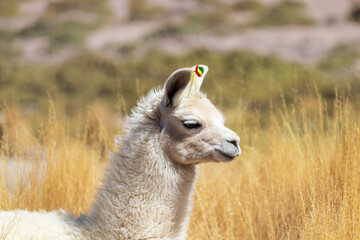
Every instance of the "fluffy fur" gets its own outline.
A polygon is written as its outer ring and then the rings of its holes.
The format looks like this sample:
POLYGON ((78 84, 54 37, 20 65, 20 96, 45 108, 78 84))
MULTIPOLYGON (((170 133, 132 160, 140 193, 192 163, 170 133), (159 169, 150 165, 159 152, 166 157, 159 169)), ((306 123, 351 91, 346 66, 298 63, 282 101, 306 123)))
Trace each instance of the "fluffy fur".
POLYGON ((9 219, 17 223, 15 227, 7 230, 9 234, 7 239, 136 239, 161 239, 182 240, 186 238, 191 208, 192 197, 197 175, 197 163, 212 161, 229 161, 240 154, 239 139, 236 134, 224 126, 224 119, 221 114, 203 94, 183 94, 184 89, 189 83, 191 69, 186 68, 176 71, 170 76, 162 90, 152 90, 141 100, 126 121, 124 135, 116 140, 120 150, 110 156, 110 164, 103 182, 103 186, 96 195, 96 201, 87 215, 82 215, 77 219, 73 219, 66 214, 62 215, 42 212, 32 213, 24 211, 6 212, 0 212, 0 226, 5 226, 9 219), (189 121, 198 123, 195 129, 186 125, 189 121))
POLYGON ((84 239, 79 229, 73 224, 73 220, 68 215, 61 211, 57 212, 30 212, 23 210, 18 210, 14 211, 4 211, 0 212, 0 239, 13 240, 43 240, 47 239, 52 240, 65 240, 84 239))

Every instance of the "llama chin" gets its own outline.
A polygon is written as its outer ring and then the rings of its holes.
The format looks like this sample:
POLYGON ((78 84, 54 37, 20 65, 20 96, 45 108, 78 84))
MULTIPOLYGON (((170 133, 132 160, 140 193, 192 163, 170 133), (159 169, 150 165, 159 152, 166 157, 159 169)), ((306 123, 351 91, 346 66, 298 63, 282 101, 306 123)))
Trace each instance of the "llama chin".
POLYGON ((52 212, 31 212, 20 210, 9 212, 0 212, 0 236, 5 232, 9 239, 162 239, 182 240, 186 238, 192 204, 192 197, 196 182, 199 163, 208 162, 226 162, 232 160, 241 153, 239 145, 240 138, 232 131, 224 126, 224 117, 199 89, 207 72, 207 66, 199 65, 192 68, 185 68, 177 70, 168 78, 163 89, 159 90, 152 90, 140 100, 125 123, 123 136, 116 141, 119 151, 111 154, 110 163, 103 181, 102 188, 97 191, 95 203, 87 214, 75 219, 66 214, 59 215, 52 212), (3 228, 10 221, 11 228, 3 228))

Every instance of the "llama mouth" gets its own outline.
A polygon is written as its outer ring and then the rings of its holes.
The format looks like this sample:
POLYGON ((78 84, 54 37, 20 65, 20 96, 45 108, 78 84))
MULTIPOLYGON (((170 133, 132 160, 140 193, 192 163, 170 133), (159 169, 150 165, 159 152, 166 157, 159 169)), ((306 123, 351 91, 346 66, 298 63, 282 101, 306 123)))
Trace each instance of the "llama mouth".
POLYGON ((215 149, 217 153, 222 159, 222 161, 231 161, 235 159, 235 156, 227 154, 221 151, 222 150, 215 149))

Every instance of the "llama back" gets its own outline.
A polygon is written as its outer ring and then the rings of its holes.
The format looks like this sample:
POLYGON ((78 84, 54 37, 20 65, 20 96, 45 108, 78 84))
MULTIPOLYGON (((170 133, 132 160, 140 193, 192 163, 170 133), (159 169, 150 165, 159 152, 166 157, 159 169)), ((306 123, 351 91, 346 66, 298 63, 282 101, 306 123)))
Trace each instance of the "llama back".
POLYGON ((66 240, 83 239, 78 229, 74 225, 73 220, 63 212, 31 212, 24 210, 17 210, 15 211, 0 211, 0 239, 13 240, 42 240, 46 239, 51 240, 66 240))

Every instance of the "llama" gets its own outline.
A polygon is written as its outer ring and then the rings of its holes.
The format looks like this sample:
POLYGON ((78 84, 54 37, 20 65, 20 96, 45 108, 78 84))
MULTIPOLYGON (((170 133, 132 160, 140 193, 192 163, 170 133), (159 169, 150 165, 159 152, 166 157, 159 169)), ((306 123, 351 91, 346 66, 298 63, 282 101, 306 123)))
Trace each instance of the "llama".
POLYGON ((119 146, 119 151, 110 155, 110 163, 104 178, 102 188, 98 190, 94 203, 87 214, 74 219, 68 214, 58 214, 54 212, 30 212, 23 210, 19 210, 8 212, 0 212, 0 236, 5 233, 9 239, 56 239, 60 240, 85 239, 120 239, 143 240, 147 239, 178 240, 186 239, 192 202, 192 196, 197 178, 198 164, 211 161, 218 162, 227 162, 232 160, 241 153, 239 145, 240 138, 232 131, 224 126, 224 119, 222 115, 200 90, 201 85, 208 68, 203 65, 198 65, 192 68, 183 68, 172 73, 166 82, 164 88, 159 90, 152 90, 140 100, 125 123, 123 136, 115 141, 119 146), (5 225, 10 221, 17 224, 11 224, 5 225))

